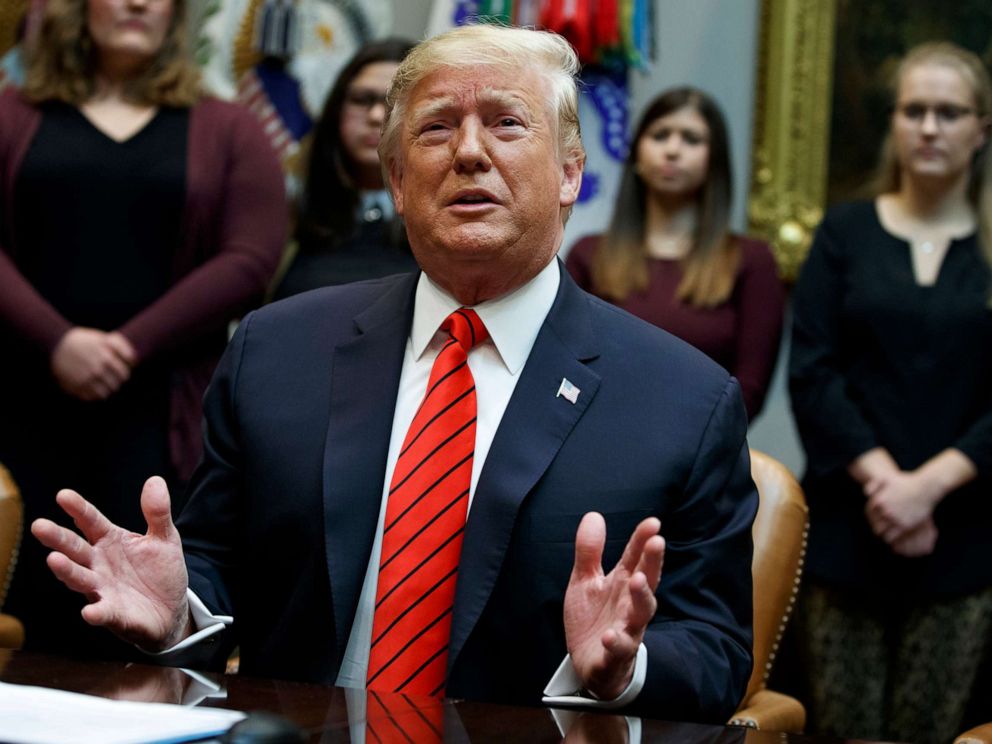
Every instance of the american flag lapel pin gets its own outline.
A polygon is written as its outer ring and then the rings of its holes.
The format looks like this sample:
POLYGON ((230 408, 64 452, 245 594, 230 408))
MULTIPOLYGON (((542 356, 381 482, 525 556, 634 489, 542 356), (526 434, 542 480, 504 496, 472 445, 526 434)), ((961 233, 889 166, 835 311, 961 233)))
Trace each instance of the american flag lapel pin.
POLYGON ((580 389, 571 383, 567 378, 563 378, 557 392, 556 397, 563 397, 574 405, 577 401, 580 389))

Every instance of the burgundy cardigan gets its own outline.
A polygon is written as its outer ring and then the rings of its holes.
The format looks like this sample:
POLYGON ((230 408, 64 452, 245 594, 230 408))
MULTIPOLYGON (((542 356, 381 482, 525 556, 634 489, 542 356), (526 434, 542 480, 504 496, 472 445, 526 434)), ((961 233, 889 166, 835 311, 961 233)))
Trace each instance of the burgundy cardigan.
MULTIPOLYGON (((256 118, 245 108, 206 97, 190 108, 186 191, 181 241, 174 257, 172 284, 168 291, 118 329, 133 345, 140 361, 169 354, 174 359, 170 406, 170 456, 180 478, 186 481, 199 458, 202 445, 200 429, 201 399, 223 347, 223 331, 228 322, 260 300, 276 267, 285 241, 287 214, 282 172, 275 153, 256 118)), ((10 218, 0 220, 0 321, 47 358, 73 323, 55 310, 20 273, 10 218)), ((41 111, 10 88, 0 95, 0 214, 13 214, 14 187, 21 163, 41 122, 41 111)))

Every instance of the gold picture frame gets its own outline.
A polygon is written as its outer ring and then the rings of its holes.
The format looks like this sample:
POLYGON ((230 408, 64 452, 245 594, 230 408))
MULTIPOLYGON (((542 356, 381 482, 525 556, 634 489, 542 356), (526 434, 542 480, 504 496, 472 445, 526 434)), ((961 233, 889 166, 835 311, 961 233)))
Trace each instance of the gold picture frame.
POLYGON ((748 215, 750 232, 767 240, 772 247, 782 278, 788 281, 795 279, 808 251, 815 228, 821 220, 826 203, 835 23, 837 9, 836 0, 762 0, 753 130, 752 173, 748 215))

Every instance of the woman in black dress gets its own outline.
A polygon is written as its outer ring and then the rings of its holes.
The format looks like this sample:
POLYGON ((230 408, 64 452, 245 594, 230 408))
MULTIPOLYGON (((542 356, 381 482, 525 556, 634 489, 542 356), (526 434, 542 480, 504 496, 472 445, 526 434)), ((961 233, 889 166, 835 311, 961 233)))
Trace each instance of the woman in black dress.
MULTIPOLYGON (((285 239, 286 209, 279 163, 257 120, 247 110, 201 95, 198 72, 185 53, 185 0, 48 0, 38 41, 29 50, 25 88, 0 95, 0 340, 4 361, 0 368, 0 461, 9 467, 24 496, 27 524, 40 516, 60 520, 54 494, 67 486, 86 494, 114 522, 144 533, 139 497, 143 481, 152 474, 164 476, 174 493, 176 510, 182 504, 182 489, 200 455, 200 399, 225 344, 227 323, 263 296, 285 239)), ((5 609, 24 621, 28 648, 89 655, 112 653, 116 641, 82 623, 79 600, 50 574, 41 544, 25 538, 5 609)))
POLYGON ((921 742, 949 742, 965 723, 992 632, 992 336, 992 192, 987 145, 992 86, 978 57, 946 42, 913 48, 897 70, 891 129, 883 153, 879 194, 873 201, 844 204, 830 210, 819 229, 795 291, 790 383, 793 408, 808 460, 804 483, 811 511, 811 531, 804 587, 797 618, 803 649, 812 730, 836 736, 921 742))

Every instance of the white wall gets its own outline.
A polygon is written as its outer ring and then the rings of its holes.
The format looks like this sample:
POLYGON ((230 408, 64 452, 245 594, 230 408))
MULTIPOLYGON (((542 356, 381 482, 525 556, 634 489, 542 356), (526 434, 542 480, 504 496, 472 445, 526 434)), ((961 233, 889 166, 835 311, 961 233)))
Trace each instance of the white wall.
POLYGON ((432 4, 432 0, 393 0, 394 10, 394 16, 393 33, 397 35, 402 36, 418 41, 424 38, 432 4))

